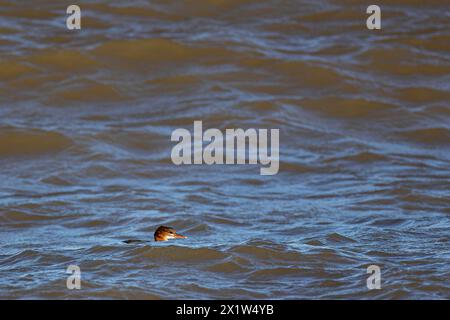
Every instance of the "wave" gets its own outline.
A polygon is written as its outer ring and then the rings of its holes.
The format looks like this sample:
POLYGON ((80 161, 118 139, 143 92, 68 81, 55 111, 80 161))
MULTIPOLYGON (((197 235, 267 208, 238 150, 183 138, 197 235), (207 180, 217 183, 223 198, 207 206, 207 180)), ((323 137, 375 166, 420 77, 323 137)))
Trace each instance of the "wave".
POLYGON ((16 80, 21 77, 25 75, 29 75, 33 74, 38 70, 28 65, 22 63, 11 61, 7 61, 5 62, 0 62, 0 80, 3 81, 16 80))
POLYGON ((225 258, 229 255, 218 250, 207 248, 198 248, 182 247, 173 245, 167 246, 159 246, 155 243, 154 245, 141 247, 132 250, 128 254, 130 261, 150 260, 157 260, 169 262, 196 263, 207 261, 220 260, 225 258))
POLYGON ((417 143, 431 145, 431 146, 438 145, 450 145, 450 131, 448 128, 438 127, 433 128, 417 129, 400 131, 399 134, 403 137, 412 142, 417 143))
POLYGON ((11 156, 31 156, 45 154, 53 154, 65 150, 73 144, 72 140, 66 136, 60 133, 52 131, 46 131, 38 129, 24 129, 12 127, 0 127, 0 156, 4 157, 11 156))
POLYGON ((179 67, 188 63, 196 63, 210 66, 221 62, 228 61, 227 57, 234 57, 239 54, 236 52, 231 52, 227 49, 211 47, 199 47, 189 46, 176 41, 161 38, 159 39, 116 40, 105 42, 92 49, 91 54, 99 59, 104 63, 114 63, 114 65, 109 65, 109 68, 123 67, 128 69, 133 68, 139 68, 141 72, 148 72, 155 71, 155 66, 159 69, 166 67, 175 68, 177 63, 179 67), (168 66, 169 62, 172 65, 168 66))

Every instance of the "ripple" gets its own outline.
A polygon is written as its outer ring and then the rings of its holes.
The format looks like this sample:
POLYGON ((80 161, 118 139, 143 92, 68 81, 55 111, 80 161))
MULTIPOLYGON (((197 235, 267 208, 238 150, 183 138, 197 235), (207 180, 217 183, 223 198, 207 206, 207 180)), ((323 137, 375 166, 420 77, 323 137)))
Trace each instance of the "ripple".
POLYGON ((326 239, 331 242, 338 243, 354 243, 357 241, 349 237, 344 236, 338 233, 330 233, 332 234, 327 235, 326 239))
POLYGON ((147 246, 134 249, 129 253, 131 261, 137 261, 150 259, 170 262, 193 263, 205 262, 223 259, 228 255, 220 251, 208 248, 193 248, 176 246, 170 245, 172 246, 163 247, 147 246))

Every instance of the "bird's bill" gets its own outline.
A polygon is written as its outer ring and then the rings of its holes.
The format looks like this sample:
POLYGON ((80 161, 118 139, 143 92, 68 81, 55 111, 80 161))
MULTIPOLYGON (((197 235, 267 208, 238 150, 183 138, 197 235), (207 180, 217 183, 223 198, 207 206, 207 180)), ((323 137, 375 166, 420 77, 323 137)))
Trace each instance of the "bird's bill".
POLYGON ((174 238, 177 239, 183 239, 187 238, 187 237, 177 233, 174 233, 174 238))

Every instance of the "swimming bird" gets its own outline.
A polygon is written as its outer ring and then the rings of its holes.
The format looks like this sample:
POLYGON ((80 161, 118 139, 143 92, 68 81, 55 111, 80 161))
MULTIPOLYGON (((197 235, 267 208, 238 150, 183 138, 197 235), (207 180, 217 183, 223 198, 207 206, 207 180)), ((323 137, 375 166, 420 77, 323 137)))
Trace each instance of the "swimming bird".
POLYGON ((187 237, 177 233, 176 232, 172 227, 161 226, 159 227, 158 227, 154 234, 154 240, 157 241, 166 241, 170 239, 174 239, 187 238, 187 237))
MULTIPOLYGON (((157 241, 167 241, 171 239, 176 239, 187 238, 187 237, 177 233, 172 227, 163 226, 159 226, 156 230, 154 234, 154 240, 157 241)), ((137 243, 148 242, 146 241, 134 239, 130 239, 132 240, 126 240, 122 242, 129 244, 133 243, 137 243)))

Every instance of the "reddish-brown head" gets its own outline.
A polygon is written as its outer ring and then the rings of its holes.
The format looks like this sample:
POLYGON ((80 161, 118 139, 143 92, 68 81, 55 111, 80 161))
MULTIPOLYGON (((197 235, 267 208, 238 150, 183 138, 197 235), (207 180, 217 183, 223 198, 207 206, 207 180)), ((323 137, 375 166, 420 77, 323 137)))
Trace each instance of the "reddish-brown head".
POLYGON ((154 240, 157 241, 166 241, 171 239, 186 238, 188 237, 176 233, 176 232, 173 228, 164 226, 159 226, 161 227, 158 227, 154 234, 154 240))

